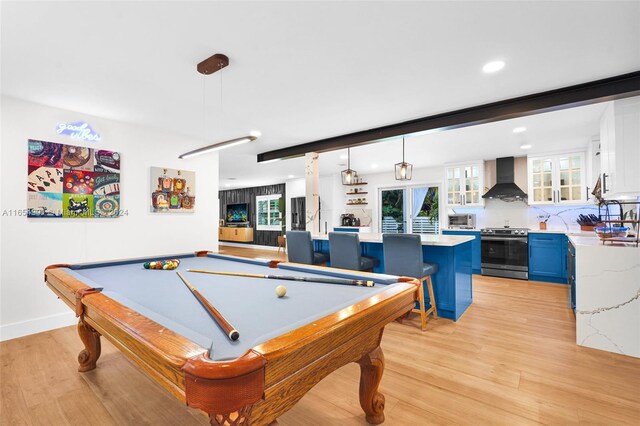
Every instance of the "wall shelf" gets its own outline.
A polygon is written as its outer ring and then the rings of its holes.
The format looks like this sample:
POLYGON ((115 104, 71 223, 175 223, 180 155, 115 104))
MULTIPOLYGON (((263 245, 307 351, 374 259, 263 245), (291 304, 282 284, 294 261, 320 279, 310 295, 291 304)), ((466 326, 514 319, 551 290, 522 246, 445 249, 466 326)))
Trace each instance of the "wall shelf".
POLYGON ((361 195, 368 194, 368 192, 347 192, 346 195, 361 195))
POLYGON ((347 206, 364 205, 366 205, 369 203, 346 203, 347 206))
POLYGON ((345 186, 359 186, 366 185, 369 183, 365 182, 361 182, 359 183, 343 184, 345 186))

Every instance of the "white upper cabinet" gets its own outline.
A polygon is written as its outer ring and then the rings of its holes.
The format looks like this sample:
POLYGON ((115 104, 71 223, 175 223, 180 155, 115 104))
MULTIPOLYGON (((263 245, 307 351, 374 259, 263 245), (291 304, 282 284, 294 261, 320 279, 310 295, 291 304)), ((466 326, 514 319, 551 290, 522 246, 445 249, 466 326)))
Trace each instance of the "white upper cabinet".
POLYGON ((532 157, 528 157, 528 196, 530 205, 549 204, 568 204, 585 203, 587 199, 585 176, 585 152, 560 154, 532 157))
POLYGON ((484 167, 482 162, 476 162, 474 163, 448 166, 445 170, 446 175, 445 179, 447 187, 447 204, 452 207, 459 206, 475 207, 484 205, 483 194, 484 167))
POLYGON ((602 117, 600 125, 600 163, 601 189, 602 197, 606 199, 633 197, 640 195, 640 97, 634 97, 610 102, 602 117))

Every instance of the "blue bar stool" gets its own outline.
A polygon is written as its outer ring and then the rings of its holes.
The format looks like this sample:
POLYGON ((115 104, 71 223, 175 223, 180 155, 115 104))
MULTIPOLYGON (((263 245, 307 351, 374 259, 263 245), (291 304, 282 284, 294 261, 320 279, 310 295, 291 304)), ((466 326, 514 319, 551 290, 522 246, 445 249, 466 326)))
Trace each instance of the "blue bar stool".
POLYGON ((326 263, 330 257, 322 253, 314 252, 311 234, 309 231, 286 231, 288 250, 288 261, 297 263, 326 266, 326 263))
POLYGON ((376 259, 361 255, 361 248, 358 233, 344 232, 329 232, 329 239, 331 262, 331 267, 353 270, 364 271, 373 271, 373 268, 380 262, 376 259))
POLYGON ((421 327, 424 332, 426 328, 427 317, 432 313, 434 318, 438 318, 436 304, 431 276, 437 272, 438 268, 437 264, 423 262, 422 247, 420 235, 414 234, 383 234, 383 246, 385 270, 387 274, 413 277, 419 279, 421 284, 421 288, 419 292, 419 301, 420 309, 413 309, 412 312, 420 313, 421 317, 421 327), (423 281, 426 281, 429 295, 430 308, 426 309, 424 289, 423 281))

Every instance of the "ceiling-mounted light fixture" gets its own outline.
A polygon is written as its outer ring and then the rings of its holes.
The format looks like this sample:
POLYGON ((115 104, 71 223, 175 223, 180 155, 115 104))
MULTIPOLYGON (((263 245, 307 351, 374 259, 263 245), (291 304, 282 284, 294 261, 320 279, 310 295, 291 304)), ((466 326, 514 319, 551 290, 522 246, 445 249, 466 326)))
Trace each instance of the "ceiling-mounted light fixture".
POLYGON ((234 139, 214 144, 201 148, 185 153, 179 156, 180 159, 186 159, 194 156, 203 154, 238 145, 250 142, 256 140, 258 136, 252 135, 234 139))
MULTIPOLYGON (((195 156, 246 143, 256 140, 262 133, 253 130, 248 136, 233 139, 217 143, 185 153, 179 156, 180 159, 186 159, 195 156)), ((203 75, 203 90, 204 88, 204 76, 210 75, 219 71, 229 65, 229 58, 223 54, 217 53, 210 57, 199 63, 196 68, 198 72, 203 75)), ((203 91, 203 130, 205 127, 205 94, 203 91)), ((222 94, 222 80, 220 80, 220 90, 222 94)), ((222 97, 220 100, 222 111, 222 97)))
POLYGON ((350 148, 348 148, 347 159, 348 161, 347 165, 347 169, 341 172, 342 182, 343 185, 350 185, 354 183, 355 183, 357 177, 357 173, 356 171, 351 169, 350 166, 350 148))
POLYGON ((402 143, 403 152, 402 157, 402 163, 395 163, 395 180, 412 180, 412 171, 413 165, 409 163, 405 162, 405 140, 403 136, 402 143))

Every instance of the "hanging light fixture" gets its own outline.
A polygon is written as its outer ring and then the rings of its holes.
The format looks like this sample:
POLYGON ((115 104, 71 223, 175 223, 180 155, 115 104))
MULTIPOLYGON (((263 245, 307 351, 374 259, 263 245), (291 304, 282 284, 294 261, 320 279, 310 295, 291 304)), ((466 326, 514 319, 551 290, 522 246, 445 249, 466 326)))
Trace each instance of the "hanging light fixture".
POLYGON ((341 171, 342 183, 344 185, 350 185, 354 183, 355 183, 357 177, 357 173, 356 171, 351 169, 350 166, 350 148, 348 148, 348 152, 347 156, 348 162, 348 168, 345 170, 341 171))
MULTIPOLYGON (((204 76, 208 76, 221 70, 229 65, 229 58, 223 54, 215 54, 196 65, 197 72, 203 75, 203 118, 203 132, 205 129, 205 116, 206 104, 205 100, 206 96, 204 76)), ((186 159, 195 156, 227 148, 254 141, 261 135, 259 131, 252 131, 249 135, 217 143, 184 153, 179 156, 180 159, 186 159)), ((222 113, 222 78, 220 78, 220 108, 222 113)))
POLYGON ((403 136, 402 143, 402 163, 395 163, 395 180, 412 180, 412 171, 413 165, 409 163, 405 162, 405 140, 403 136))

